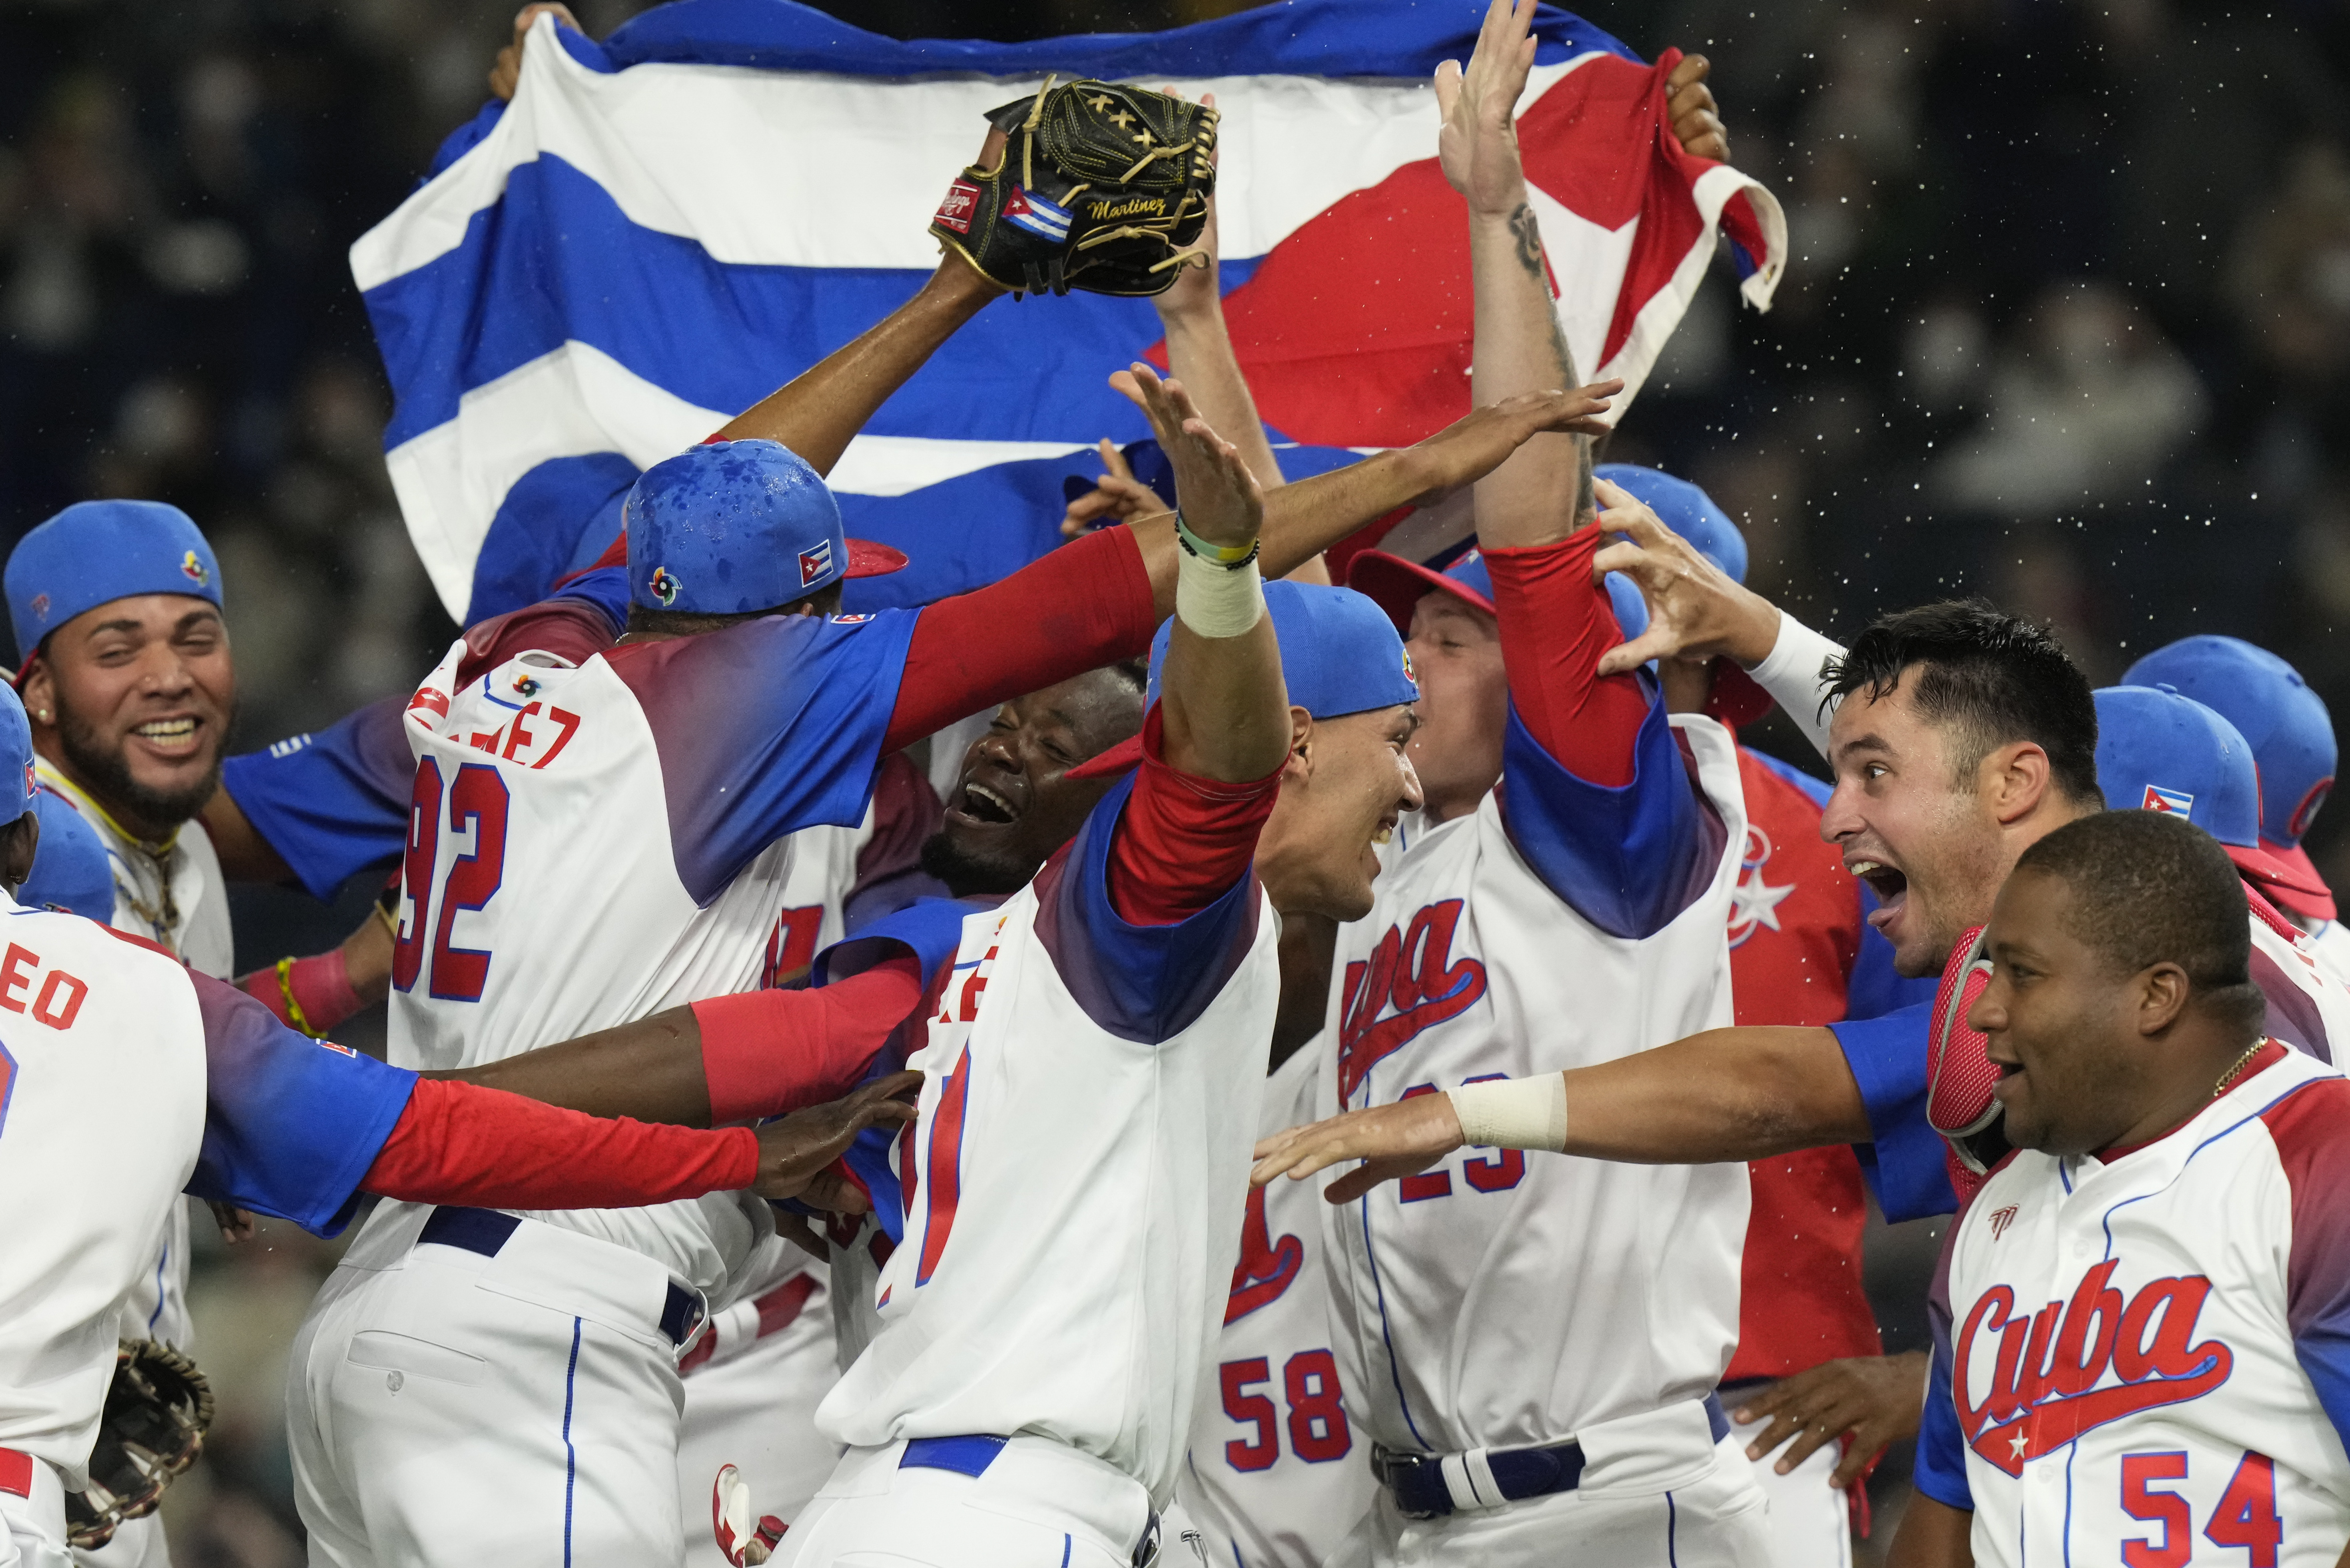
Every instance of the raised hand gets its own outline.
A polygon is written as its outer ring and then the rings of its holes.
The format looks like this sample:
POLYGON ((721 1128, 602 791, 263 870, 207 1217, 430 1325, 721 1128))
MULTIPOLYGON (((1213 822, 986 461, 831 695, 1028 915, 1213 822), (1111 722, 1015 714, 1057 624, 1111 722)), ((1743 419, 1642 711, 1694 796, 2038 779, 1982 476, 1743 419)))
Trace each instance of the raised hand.
POLYGON ((1679 62, 1668 78, 1667 114, 1674 135, 1688 154, 1723 162, 1729 159, 1726 128, 1718 114, 1716 101, 1704 81, 1711 70, 1710 61, 1703 56, 1687 55, 1679 62))
POLYGON ((546 0, 525 5, 515 17, 510 42, 499 51, 488 78, 488 85, 494 97, 510 102, 518 86, 525 41, 532 25, 541 14, 552 14, 561 24, 585 33, 566 5, 546 0))
POLYGON ((1433 80, 1441 119, 1439 139, 1440 163, 1449 182, 1467 199, 1473 213, 1510 215, 1524 202, 1524 182, 1514 124, 1514 109, 1523 92, 1534 57, 1535 41, 1531 32, 1536 0, 1492 0, 1466 73, 1456 60, 1439 65, 1433 80))
POLYGON ((1602 677, 1632 670, 1652 659, 1682 659, 1701 661, 1723 655, 1749 668, 1767 658, 1778 633, 1779 613, 1773 605, 1730 577, 1670 529, 1628 492, 1604 480, 1595 480, 1595 493, 1602 508, 1597 525, 1609 535, 1627 536, 1599 550, 1593 562, 1596 576, 1622 571, 1639 588, 1649 610, 1649 626, 1641 635, 1604 653, 1596 669, 1602 677))
POLYGON ((1260 1187, 1282 1176, 1300 1180, 1343 1160, 1362 1160, 1366 1163, 1333 1182, 1324 1195, 1334 1205, 1352 1201, 1386 1181, 1414 1174, 1463 1145, 1461 1124, 1448 1095, 1433 1094, 1346 1113, 1308 1126, 1289 1128, 1257 1143, 1251 1181, 1260 1187))
POLYGON ((1472 410, 1469 415, 1408 450, 1424 483, 1409 504, 1422 507, 1493 472, 1533 435, 1552 431, 1597 436, 1608 430, 1602 418, 1624 383, 1617 379, 1565 391, 1524 392, 1472 410))
POLYGON ((759 1127, 760 1161, 754 1190, 771 1200, 800 1197, 868 1126, 893 1126, 913 1120, 923 1075, 905 1070, 864 1085, 837 1100, 803 1110, 759 1127))
POLYGON ((1202 539, 1222 545, 1243 545, 1256 538, 1263 523, 1263 501, 1260 486, 1234 445, 1217 435, 1199 414, 1179 381, 1160 379, 1152 368, 1139 361, 1111 377, 1111 385, 1143 410, 1173 468, 1183 524, 1202 539))
POLYGON ((1106 472, 1098 476, 1096 489, 1068 504, 1061 528, 1064 536, 1074 538, 1107 523, 1124 523, 1138 517, 1170 513, 1174 508, 1137 478, 1118 448, 1107 438, 1101 439, 1098 450, 1106 472))

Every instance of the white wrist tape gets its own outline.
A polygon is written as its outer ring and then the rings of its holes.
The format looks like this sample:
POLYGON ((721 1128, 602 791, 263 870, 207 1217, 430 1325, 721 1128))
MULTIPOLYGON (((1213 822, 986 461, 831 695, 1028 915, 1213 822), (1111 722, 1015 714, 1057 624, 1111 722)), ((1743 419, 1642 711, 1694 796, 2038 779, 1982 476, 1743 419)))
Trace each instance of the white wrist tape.
POLYGON ((1200 558, 1179 550, 1176 617, 1201 637, 1214 639, 1232 638, 1251 630, 1266 612, 1261 576, 1254 559, 1236 569, 1200 558))
POLYGON ((1497 1080, 1469 1084, 1446 1091, 1461 1126, 1466 1145, 1563 1152, 1566 1144, 1567 1109, 1564 1075, 1552 1072, 1536 1078, 1497 1080))

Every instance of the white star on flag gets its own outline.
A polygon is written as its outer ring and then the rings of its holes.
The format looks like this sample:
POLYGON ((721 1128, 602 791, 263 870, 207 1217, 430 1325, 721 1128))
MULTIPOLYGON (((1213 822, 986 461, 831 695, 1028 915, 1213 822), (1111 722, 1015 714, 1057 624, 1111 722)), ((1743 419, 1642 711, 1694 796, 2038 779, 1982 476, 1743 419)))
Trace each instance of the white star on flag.
POLYGON ((1775 908, 1794 890, 1794 885, 1773 887, 1764 884, 1760 865, 1750 868, 1733 890, 1733 907, 1730 921, 1733 929, 1755 922, 1774 931, 1780 929, 1775 908))

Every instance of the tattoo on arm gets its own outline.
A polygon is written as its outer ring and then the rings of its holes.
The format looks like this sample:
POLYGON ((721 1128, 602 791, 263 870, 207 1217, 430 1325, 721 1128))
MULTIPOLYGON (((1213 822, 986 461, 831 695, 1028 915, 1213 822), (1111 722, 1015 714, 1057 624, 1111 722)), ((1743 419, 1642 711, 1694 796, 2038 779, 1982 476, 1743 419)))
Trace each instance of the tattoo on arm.
MULTIPOLYGON (((1506 222, 1516 239, 1518 259, 1529 275, 1540 285, 1545 303, 1550 303, 1549 284, 1544 268, 1544 254, 1535 216, 1529 203, 1521 202, 1506 222)), ((1577 379, 1570 352, 1559 327, 1555 308, 1551 312, 1551 345, 1562 388, 1577 385, 1577 379)))

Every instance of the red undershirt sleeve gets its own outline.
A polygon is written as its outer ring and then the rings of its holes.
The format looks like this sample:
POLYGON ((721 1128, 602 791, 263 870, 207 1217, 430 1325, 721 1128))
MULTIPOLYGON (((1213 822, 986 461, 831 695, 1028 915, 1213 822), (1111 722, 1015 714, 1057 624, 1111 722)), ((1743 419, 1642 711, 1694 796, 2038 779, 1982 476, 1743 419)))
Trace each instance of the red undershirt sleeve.
POLYGON ((1525 729, 1553 759, 1579 779, 1611 788, 1628 784, 1635 777, 1634 745, 1651 701, 1631 673, 1600 679, 1596 672, 1600 656, 1624 639, 1604 589, 1592 579, 1592 558, 1607 539, 1597 527, 1587 527, 1548 545, 1484 549, 1483 557, 1491 575, 1511 699, 1525 729))
POLYGON ((838 1097, 857 1085, 875 1054, 922 1001, 923 979, 918 959, 903 952, 837 983, 806 990, 764 990, 705 1000, 692 1004, 699 1029, 713 1125, 766 1117, 838 1097))
POLYGON ((895 710, 879 751, 887 755, 951 723, 1009 699, 1115 661, 1146 654, 1159 622, 1149 576, 1129 528, 1113 526, 1061 546, 994 585, 932 603, 921 611, 910 640, 895 710))
POLYGON ((1112 908, 1131 925, 1173 925, 1206 909, 1232 888, 1248 870, 1262 829, 1277 799, 1283 769, 1253 783, 1227 784, 1184 774, 1163 762, 1160 708, 1155 703, 1146 716, 1142 732, 1143 759, 1107 856, 1107 883, 1112 908))
POLYGON ((410 1201, 511 1209, 639 1208, 749 1187, 757 1177, 757 1136, 744 1127, 709 1131, 596 1116, 553 1106, 507 1092, 452 1080, 418 1079, 411 1097, 360 1185, 367 1191, 410 1201))

